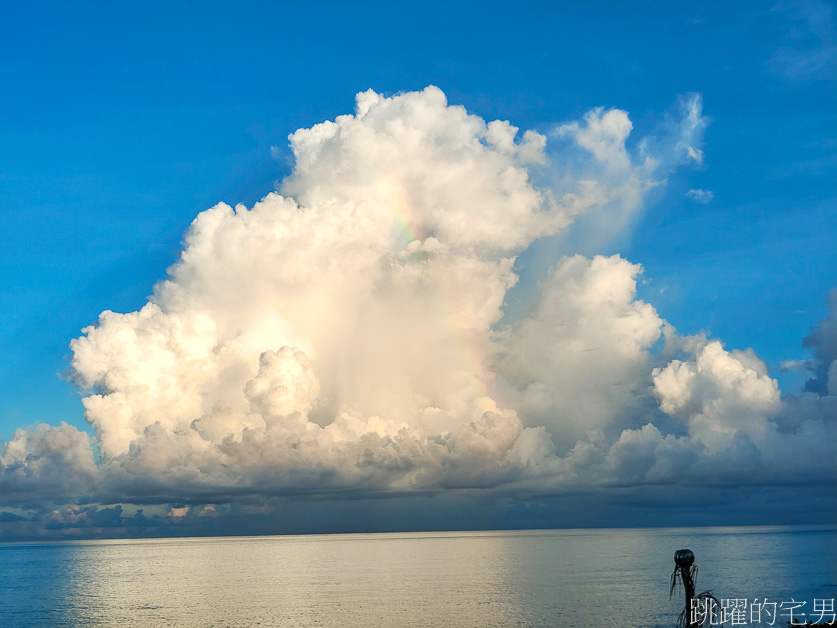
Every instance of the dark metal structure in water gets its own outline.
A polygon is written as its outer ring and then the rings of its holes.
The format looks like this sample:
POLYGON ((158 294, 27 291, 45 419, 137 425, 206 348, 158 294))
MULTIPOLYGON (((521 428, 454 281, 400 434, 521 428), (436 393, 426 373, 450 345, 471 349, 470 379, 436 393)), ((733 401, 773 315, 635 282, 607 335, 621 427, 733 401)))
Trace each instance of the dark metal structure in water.
POLYGON ((720 606, 717 599, 709 589, 695 596, 695 583, 698 571, 694 553, 688 549, 676 550, 674 555, 675 567, 671 577, 670 596, 674 595, 678 580, 683 584, 685 595, 685 606, 678 620, 677 628, 699 628, 710 621, 712 605, 720 606))

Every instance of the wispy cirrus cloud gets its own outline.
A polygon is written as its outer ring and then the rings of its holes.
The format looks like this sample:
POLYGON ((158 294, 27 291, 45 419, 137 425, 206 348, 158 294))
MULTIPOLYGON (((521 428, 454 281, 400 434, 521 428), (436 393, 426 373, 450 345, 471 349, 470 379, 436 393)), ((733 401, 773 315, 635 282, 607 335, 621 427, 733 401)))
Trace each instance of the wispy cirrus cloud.
POLYGON ((833 78, 837 69, 837 43, 834 36, 834 24, 833 5, 817 0, 799 0, 790 2, 781 2, 774 5, 773 10, 789 18, 788 40, 786 44, 777 48, 766 64, 771 70, 791 80, 802 80, 814 78, 833 78))

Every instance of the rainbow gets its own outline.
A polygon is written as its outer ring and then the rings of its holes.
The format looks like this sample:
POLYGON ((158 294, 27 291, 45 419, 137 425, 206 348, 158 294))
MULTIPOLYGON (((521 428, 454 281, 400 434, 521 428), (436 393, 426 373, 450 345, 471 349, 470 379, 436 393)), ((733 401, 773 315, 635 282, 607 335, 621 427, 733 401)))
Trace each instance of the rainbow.
MULTIPOLYGON (((488 390, 487 383, 493 379, 486 366, 487 341, 480 342, 477 334, 470 332, 468 323, 461 308, 457 307, 458 295, 454 293, 445 278, 439 265, 431 259, 427 265, 437 298, 433 299, 433 305, 440 323, 445 326, 445 332, 456 342, 456 355, 464 372, 469 373, 474 397, 478 404, 480 413, 497 410, 497 406, 488 390)), ((415 216, 403 186, 388 180, 381 180, 375 184, 375 188, 391 219, 403 250, 412 242, 422 240, 419 221, 415 216)))

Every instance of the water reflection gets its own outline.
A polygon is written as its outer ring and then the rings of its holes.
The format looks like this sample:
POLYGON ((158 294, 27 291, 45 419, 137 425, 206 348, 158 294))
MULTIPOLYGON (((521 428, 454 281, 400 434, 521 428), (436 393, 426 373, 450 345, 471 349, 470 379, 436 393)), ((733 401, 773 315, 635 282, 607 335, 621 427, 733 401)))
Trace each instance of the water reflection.
POLYGON ((619 625, 672 626, 682 601, 667 597, 674 549, 689 547, 696 552, 700 569, 698 588, 713 588, 719 597, 806 599, 834 597, 836 530, 739 529, 700 529, 437 533, 108 541, 0 546, 0 575, 6 584, 0 596, 0 613, 4 625, 262 626, 499 626, 598 626, 614 621, 619 625))
POLYGON ((508 583, 510 561, 504 537, 402 535, 233 538, 108 542, 85 545, 68 575, 60 620, 71 625, 123 624, 228 625, 466 625, 513 624, 523 613, 515 604, 513 587, 508 583))

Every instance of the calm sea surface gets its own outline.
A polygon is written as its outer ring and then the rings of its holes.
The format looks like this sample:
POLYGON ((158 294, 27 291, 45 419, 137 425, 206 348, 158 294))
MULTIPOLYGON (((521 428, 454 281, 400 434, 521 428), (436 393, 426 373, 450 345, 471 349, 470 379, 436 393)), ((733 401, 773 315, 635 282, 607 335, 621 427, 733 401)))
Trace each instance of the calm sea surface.
MULTIPOLYGON (((699 564, 698 591, 711 587, 719 598, 767 598, 769 602, 807 601, 801 610, 812 611, 815 599, 829 600, 837 596, 837 528, 770 527, 766 528, 719 528, 367 534, 0 544, 0 626, 633 626, 673 626, 682 604, 682 590, 671 600, 668 591, 675 549, 692 548, 699 564)), ((780 617, 773 625, 785 627, 788 619, 780 617)))

